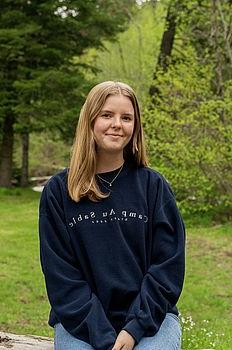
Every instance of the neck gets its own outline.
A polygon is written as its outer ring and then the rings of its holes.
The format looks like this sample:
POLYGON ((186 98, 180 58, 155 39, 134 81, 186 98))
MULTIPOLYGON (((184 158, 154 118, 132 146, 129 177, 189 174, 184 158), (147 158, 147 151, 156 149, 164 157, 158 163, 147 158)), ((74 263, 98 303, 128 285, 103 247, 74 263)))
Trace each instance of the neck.
POLYGON ((96 173, 102 173, 112 171, 118 169, 124 162, 124 160, 123 155, 118 156, 116 155, 106 155, 100 154, 102 155, 97 155, 97 164, 96 173))

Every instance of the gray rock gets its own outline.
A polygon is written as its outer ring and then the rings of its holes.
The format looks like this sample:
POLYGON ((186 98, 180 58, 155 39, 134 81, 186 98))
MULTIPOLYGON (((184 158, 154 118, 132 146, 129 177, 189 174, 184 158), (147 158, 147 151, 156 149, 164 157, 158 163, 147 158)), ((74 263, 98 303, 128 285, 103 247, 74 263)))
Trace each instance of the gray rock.
POLYGON ((54 349, 53 340, 49 338, 45 337, 36 336, 28 335, 18 335, 4 332, 0 332, 0 350, 6 349, 19 350, 52 350, 54 349))

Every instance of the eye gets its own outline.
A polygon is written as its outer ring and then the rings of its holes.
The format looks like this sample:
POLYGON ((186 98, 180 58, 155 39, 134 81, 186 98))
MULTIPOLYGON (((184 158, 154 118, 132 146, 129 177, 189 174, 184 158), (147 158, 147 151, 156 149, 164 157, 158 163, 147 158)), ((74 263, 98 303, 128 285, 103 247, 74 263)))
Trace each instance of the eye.
POLYGON ((122 116, 122 119, 125 121, 132 121, 133 120, 133 116, 129 115, 126 115, 122 116))
POLYGON ((107 119, 110 118, 111 118, 111 114, 109 113, 102 113, 101 115, 102 117, 107 119))

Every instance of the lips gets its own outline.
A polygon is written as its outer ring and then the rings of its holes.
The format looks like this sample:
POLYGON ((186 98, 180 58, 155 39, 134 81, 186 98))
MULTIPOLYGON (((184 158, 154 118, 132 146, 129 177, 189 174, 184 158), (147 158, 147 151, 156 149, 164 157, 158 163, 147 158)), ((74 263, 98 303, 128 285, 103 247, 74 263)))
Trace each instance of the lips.
POLYGON ((108 136, 118 137, 122 137, 124 135, 114 134, 105 134, 108 136))

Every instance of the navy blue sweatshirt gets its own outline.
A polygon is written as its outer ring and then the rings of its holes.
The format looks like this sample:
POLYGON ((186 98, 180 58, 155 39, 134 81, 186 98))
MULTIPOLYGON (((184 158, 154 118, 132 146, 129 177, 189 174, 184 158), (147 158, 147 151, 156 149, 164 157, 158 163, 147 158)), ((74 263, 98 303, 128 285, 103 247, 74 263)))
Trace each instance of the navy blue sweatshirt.
MULTIPOLYGON (((97 350, 111 350, 119 332, 123 329, 130 333, 138 343, 143 336, 153 336, 158 330, 167 312, 178 314, 176 305, 182 289, 184 276, 184 246, 185 240, 184 227, 171 190, 168 184, 160 174, 146 167, 137 168, 125 163, 123 170, 113 184, 109 197, 98 202, 82 199, 78 204, 69 197, 67 189, 67 169, 52 177, 45 187, 41 196, 39 224, 42 269, 45 276, 46 286, 51 308, 49 323, 52 327, 60 321, 68 332, 77 338, 90 344, 97 350)), ((113 179, 115 172, 100 174, 106 179, 113 179)), ((99 185, 103 191, 107 191, 105 184, 99 180, 99 185)))

